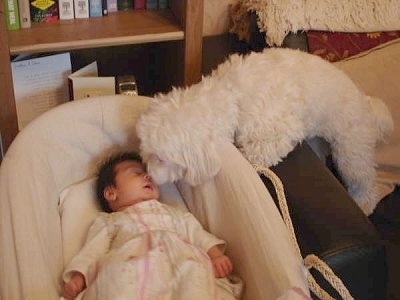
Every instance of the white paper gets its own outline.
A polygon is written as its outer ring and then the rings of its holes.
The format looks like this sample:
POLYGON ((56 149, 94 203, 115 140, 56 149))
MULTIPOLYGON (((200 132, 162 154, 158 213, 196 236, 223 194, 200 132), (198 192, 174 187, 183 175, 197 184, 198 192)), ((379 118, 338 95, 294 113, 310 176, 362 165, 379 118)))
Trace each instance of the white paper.
POLYGON ((77 78, 73 78, 73 94, 74 100, 84 99, 97 96, 110 95, 115 95, 115 81, 114 77, 79 77, 77 78))
POLYGON ((68 101, 68 83, 67 79, 71 72, 71 62, 69 53, 54 55, 15 62, 11 63, 18 122, 18 126, 20 130, 36 117, 54 107, 68 101))
POLYGON ((69 75, 69 78, 80 77, 88 77, 92 76, 94 77, 98 77, 98 70, 97 63, 98 62, 94 61, 93 62, 85 66, 80 69, 69 75))
POLYGON ((68 77, 71 82, 72 86, 73 99, 76 100, 88 98, 96 96, 109 95, 115 95, 115 77, 98 77, 98 71, 97 62, 95 61, 90 64, 80 69, 73 73, 68 77))

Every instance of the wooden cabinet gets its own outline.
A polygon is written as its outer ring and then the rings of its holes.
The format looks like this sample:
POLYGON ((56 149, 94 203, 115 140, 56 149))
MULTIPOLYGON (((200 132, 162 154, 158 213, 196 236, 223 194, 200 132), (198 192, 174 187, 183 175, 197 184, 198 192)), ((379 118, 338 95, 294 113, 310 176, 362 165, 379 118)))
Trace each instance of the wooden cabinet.
POLYGON ((203 15, 203 0, 170 0, 170 10, 136 10, 112 13, 105 17, 62 21, 46 24, 32 24, 31 28, 12 31, 6 31, 3 9, 3 0, 0 0, 0 90, 0 128, 2 136, 4 149, 6 150, 18 132, 17 120, 10 64, 10 56, 25 53, 51 52, 93 48, 179 40, 183 40, 184 49, 183 66, 183 81, 180 85, 188 85, 198 82, 201 78, 202 33, 203 15))

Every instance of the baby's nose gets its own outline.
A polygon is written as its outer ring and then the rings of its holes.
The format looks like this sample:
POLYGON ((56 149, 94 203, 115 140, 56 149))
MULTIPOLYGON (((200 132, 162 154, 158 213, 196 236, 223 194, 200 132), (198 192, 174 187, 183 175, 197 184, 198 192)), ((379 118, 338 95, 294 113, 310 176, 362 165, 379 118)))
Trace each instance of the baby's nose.
POLYGON ((151 177, 147 172, 144 177, 145 180, 149 180, 150 182, 151 178, 151 177))

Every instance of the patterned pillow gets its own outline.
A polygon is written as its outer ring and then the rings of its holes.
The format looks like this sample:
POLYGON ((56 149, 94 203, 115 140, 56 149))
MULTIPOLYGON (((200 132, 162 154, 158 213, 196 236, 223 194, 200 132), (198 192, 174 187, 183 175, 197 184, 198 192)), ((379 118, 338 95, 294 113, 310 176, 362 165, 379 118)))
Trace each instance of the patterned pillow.
POLYGON ((308 43, 309 54, 310 53, 317 55, 329 61, 334 62, 353 56, 395 39, 400 38, 400 31, 365 33, 330 32, 324 31, 315 31, 311 30, 306 32, 308 43))

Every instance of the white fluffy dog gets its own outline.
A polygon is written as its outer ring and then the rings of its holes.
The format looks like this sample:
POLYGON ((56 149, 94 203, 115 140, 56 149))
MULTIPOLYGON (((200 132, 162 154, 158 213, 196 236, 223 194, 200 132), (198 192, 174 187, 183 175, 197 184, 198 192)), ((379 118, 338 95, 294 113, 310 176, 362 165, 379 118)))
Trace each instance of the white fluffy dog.
POLYGON ((346 75, 330 63, 316 56, 296 50, 273 48, 245 56, 233 55, 199 83, 184 89, 173 89, 170 93, 157 95, 146 112, 140 118, 137 125, 137 133, 141 141, 141 155, 148 164, 149 172, 158 183, 183 179, 193 186, 215 175, 221 166, 218 151, 219 144, 232 141, 250 162, 267 166, 275 165, 283 158, 301 141, 316 136, 322 137, 331 144, 333 158, 350 194, 366 214, 370 214, 379 200, 374 182, 375 176, 374 152, 376 143, 393 128, 393 121, 387 108, 381 100, 364 95, 346 75))

